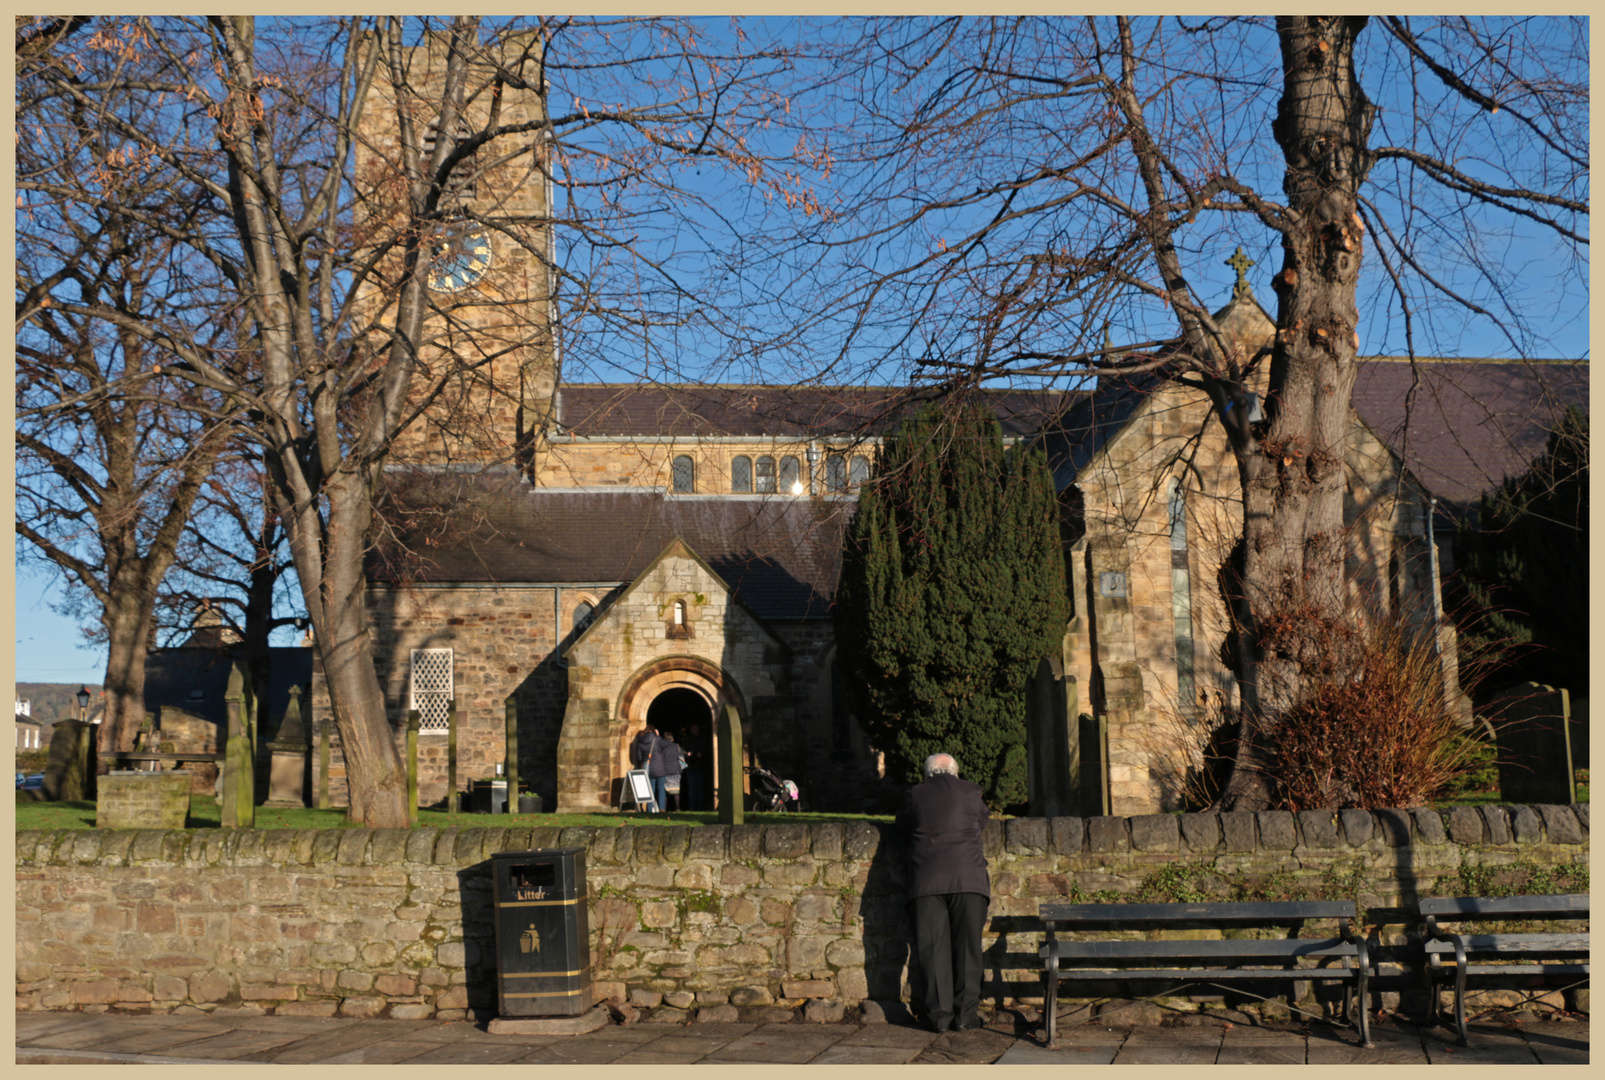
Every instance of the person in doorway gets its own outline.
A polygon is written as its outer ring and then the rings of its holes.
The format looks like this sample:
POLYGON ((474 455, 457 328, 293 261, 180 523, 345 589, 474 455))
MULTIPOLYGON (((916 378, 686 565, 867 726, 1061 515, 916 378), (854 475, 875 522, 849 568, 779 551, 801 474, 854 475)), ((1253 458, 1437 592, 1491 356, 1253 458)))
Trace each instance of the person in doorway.
POLYGON ((694 723, 689 726, 682 749, 686 764, 682 774, 682 804, 689 810, 708 810, 705 800, 706 764, 707 753, 704 749, 700 726, 694 723))
POLYGON ((989 881, 983 847, 983 832, 988 816, 979 785, 959 779, 957 761, 947 753, 936 753, 924 762, 925 781, 908 792, 896 819, 908 838, 907 906, 914 926, 917 973, 913 981, 914 1012, 931 1031, 968 1030, 981 1026, 978 1011, 982 972, 982 932, 989 903, 989 881))
POLYGON ((666 809, 665 777, 667 773, 663 738, 656 729, 646 726, 632 742, 630 753, 631 761, 635 768, 646 770, 652 788, 654 801, 660 812, 666 809))
MULTIPOLYGON (((674 810, 679 811, 684 806, 681 800, 683 765, 682 751, 672 735, 663 735, 661 747, 665 761, 664 790, 666 797, 672 801, 674 810)), ((669 806, 660 799, 660 809, 668 812, 669 806)))

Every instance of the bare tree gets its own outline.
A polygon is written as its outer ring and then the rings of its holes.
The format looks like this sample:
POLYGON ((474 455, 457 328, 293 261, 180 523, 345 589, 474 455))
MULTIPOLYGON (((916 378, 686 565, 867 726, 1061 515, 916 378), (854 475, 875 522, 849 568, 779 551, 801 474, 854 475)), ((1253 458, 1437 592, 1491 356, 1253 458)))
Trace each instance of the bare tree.
POLYGON ((51 199, 66 212, 149 215, 121 206, 91 179, 97 169, 192 193, 192 221, 151 224, 176 247, 197 321, 223 316, 241 328, 228 349, 202 345, 191 326, 174 328, 103 301, 42 286, 19 309, 19 322, 36 318, 43 305, 113 329, 176 358, 162 369, 211 396, 261 450, 327 681, 347 763, 353 821, 386 827, 405 823, 404 775, 375 671, 364 603, 364 562, 388 455, 500 455, 528 470, 557 368, 586 355, 639 365, 678 353, 690 326, 709 333, 711 302, 678 280, 676 252, 643 236, 700 199, 676 175, 701 163, 773 192, 792 182, 770 178, 742 135, 781 105, 767 78, 785 56, 738 41, 728 49, 705 44, 694 27, 662 20, 278 20, 264 34, 250 17, 155 18, 100 19, 72 62, 38 65, 42 107, 59 116, 86 116, 116 152, 88 145, 18 184, 25 198, 51 199), (489 242, 519 250, 521 280, 469 280, 489 242), (486 402, 513 420, 514 438, 483 422, 486 402))
POLYGON ((1311 685, 1346 677, 1342 468, 1361 332, 1381 338, 1398 322, 1411 351, 1423 332, 1455 346, 1469 323, 1521 354, 1542 346, 1557 293, 1577 301, 1587 244, 1587 32, 1584 20, 1291 17, 1194 20, 968 18, 870 20, 838 27, 838 99, 857 108, 830 138, 840 197, 824 200, 835 227, 796 238, 851 285, 812 317, 819 333, 836 333, 834 357, 913 365, 916 374, 947 385, 1156 370, 1207 393, 1234 455, 1241 484, 1243 536, 1235 651, 1244 712, 1240 759, 1225 801, 1243 808, 1264 802, 1253 737, 1311 685), (1279 246, 1275 345, 1243 356, 1211 318, 1212 272, 1235 243, 1259 252, 1279 246), (1515 240, 1546 245, 1545 282, 1511 250, 1515 240), (1268 380, 1262 422, 1250 422, 1249 393, 1257 370, 1268 380))

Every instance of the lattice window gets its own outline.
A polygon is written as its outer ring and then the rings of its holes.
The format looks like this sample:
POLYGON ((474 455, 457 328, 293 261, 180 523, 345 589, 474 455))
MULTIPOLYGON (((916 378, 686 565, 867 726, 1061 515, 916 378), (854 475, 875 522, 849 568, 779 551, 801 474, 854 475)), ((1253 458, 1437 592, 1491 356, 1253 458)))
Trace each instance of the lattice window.
POLYGON ((675 493, 695 493, 695 469, 693 459, 686 455, 675 456, 672 462, 672 488, 675 493))
POLYGON ((411 683, 409 708, 420 711, 420 733, 446 733, 448 729, 448 715, 449 703, 454 696, 453 650, 449 648, 417 649, 411 651, 411 683))
POLYGON ((758 493, 774 493, 776 489, 775 459, 770 456, 760 456, 756 462, 757 489, 758 493))
POLYGON ((781 458, 780 465, 780 488, 781 492, 795 495, 803 492, 799 459, 795 456, 788 455, 781 458))
POLYGON ((869 478, 870 465, 868 458, 863 455, 855 455, 851 458, 849 482, 855 487, 864 484, 869 478))
POLYGON ((825 475, 827 492, 841 492, 846 490, 848 470, 846 456, 839 454, 829 454, 826 459, 825 475))
POLYGON ((735 493, 751 493, 753 485, 752 462, 748 456, 738 455, 732 459, 731 468, 731 491, 735 493))

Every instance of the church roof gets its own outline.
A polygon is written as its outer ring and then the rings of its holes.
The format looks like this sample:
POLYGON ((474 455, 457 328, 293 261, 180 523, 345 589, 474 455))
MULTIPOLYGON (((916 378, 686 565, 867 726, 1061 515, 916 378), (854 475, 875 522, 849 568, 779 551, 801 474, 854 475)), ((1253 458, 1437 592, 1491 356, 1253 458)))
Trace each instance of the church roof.
POLYGON ((1545 450, 1550 426, 1557 422, 1569 404, 1588 410, 1588 367, 1587 362, 1458 360, 1431 358, 1376 357, 1360 359, 1352 403, 1363 421, 1406 463, 1417 478, 1450 509, 1467 507, 1508 477, 1518 475, 1545 450))
MULTIPOLYGON (((887 433, 927 395, 909 388, 733 385, 565 384, 558 393, 557 414, 560 434, 582 437, 722 437, 835 438, 887 433)), ((974 391, 996 412, 1006 437, 1034 434, 1083 395, 1083 391, 1006 389, 974 391)))
POLYGON ((827 618, 839 571, 840 540, 855 503, 843 500, 669 496, 660 491, 555 491, 532 488, 507 475, 435 476, 409 482, 392 472, 394 508, 390 533, 369 571, 374 580, 418 584, 475 583, 536 583, 609 586, 633 580, 678 536, 722 578, 740 602, 761 619, 827 618))

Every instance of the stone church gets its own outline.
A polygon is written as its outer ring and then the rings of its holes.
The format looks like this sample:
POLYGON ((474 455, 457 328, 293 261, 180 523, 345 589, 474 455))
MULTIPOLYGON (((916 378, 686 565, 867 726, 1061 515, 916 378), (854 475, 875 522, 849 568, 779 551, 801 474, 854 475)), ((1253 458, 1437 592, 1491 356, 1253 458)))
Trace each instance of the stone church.
MULTIPOLYGON (((867 809, 877 797, 877 755, 844 705, 830 620, 842 536, 879 441, 908 402, 896 389, 560 383, 548 312, 550 238, 532 227, 476 226, 475 209, 539 221, 550 195, 529 164, 487 166, 454 193, 466 212, 433 246, 429 283, 440 303, 432 356, 474 361, 442 368, 443 391, 398 442, 387 470, 383 529, 370 563, 367 598, 381 682, 399 742, 409 709, 420 711, 420 797, 426 806, 445 797, 448 702, 455 702, 459 785, 491 773, 504 756, 509 715, 517 727, 520 778, 560 812, 616 808, 630 741, 648 723, 712 760, 714 717, 728 704, 741 716, 745 759, 798 782, 811 809, 867 809)), ((1080 686, 1084 758, 1098 778, 1082 812, 1128 814, 1174 808, 1188 731, 1203 721, 1200 699, 1234 700, 1235 688, 1221 653, 1225 618, 1216 574, 1236 539, 1236 472, 1205 398, 1157 373, 1082 390, 984 392, 1010 440, 1043 440, 1066 508, 1074 608, 1060 669, 1080 686)), ((1349 574, 1357 597, 1372 611, 1400 610, 1430 628, 1437 612, 1430 493, 1402 462, 1400 432, 1375 431, 1357 415, 1348 461, 1349 574)), ((1274 329, 1244 279, 1218 319, 1250 350, 1274 329)), ((395 152, 394 133, 372 131, 358 158, 395 152)), ((313 670, 310 718, 329 716, 327 691, 313 670)), ((539 109, 533 98, 508 90, 503 115, 539 109)))

